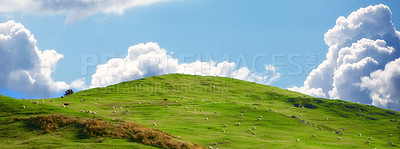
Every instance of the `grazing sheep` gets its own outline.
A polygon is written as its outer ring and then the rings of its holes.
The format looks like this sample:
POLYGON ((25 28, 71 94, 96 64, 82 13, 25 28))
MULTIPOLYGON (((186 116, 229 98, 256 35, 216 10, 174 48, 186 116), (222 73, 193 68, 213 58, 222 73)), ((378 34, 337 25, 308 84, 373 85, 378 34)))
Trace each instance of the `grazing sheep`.
POLYGON ((296 142, 300 142, 300 139, 296 139, 296 142))
POLYGON ((322 130, 322 128, 320 127, 317 129, 322 130))
POLYGON ((175 100, 176 103, 179 103, 177 102, 179 101, 175 100))
POLYGON ((195 112, 196 112, 196 109, 192 110, 195 112))
POLYGON ((96 112, 92 112, 92 114, 96 114, 96 112))
POLYGON ((208 117, 205 117, 205 120, 208 120, 208 117))
POLYGON ((262 118, 262 116, 257 117, 260 118, 262 118))
POLYGON ((156 126, 156 123, 153 123, 154 126, 156 126))
POLYGON ((253 125, 252 129, 256 129, 255 125, 254 127, 253 125))
POLYGON ((168 105, 165 105, 166 108, 168 108, 168 105))
POLYGON ((42 102, 45 102, 43 99, 42 102))
POLYGON ((222 130, 222 132, 227 132, 224 130, 222 130))
POLYGON ((257 118, 258 121, 262 120, 260 119, 262 118, 257 118))
POLYGON ((369 144, 370 142, 371 141, 366 141, 366 144, 369 144))
POLYGON ((244 116, 241 112, 240 115, 240 116, 244 116))
POLYGON ((240 113, 246 113, 246 110, 244 110, 240 113))
POLYGON ((209 104, 211 101, 208 101, 209 104))
POLYGON ((114 111, 111 113, 116 113, 118 111, 114 111))
POLYGON ((214 114, 217 114, 216 110, 215 112, 214 110, 214 114))
POLYGON ((327 117, 326 120, 329 120, 327 117))
POLYGON ((52 102, 54 102, 54 100, 49 101, 52 102))
POLYGON ((34 101, 33 104, 38 104, 38 102, 36 101, 34 101))
POLYGON ((240 124, 240 122, 236 122, 238 123, 235 125, 239 126, 240 124))
POLYGON ((117 109, 114 107, 112 107, 112 109, 117 109))
POLYGON ((300 114, 300 117, 302 117, 302 114, 300 114))
POLYGON ((94 103, 94 105, 99 105, 96 103, 94 103))
POLYGON ((190 101, 190 103, 193 103, 193 101, 190 101))
POLYGON ((130 112, 130 110, 126 110, 126 112, 130 112))
POLYGON ((84 100, 79 100, 82 102, 84 102, 84 100))
POLYGON ((362 136, 362 134, 357 135, 360 136, 362 136))
POLYGON ((120 107, 120 109, 123 109, 123 107, 120 107))
POLYGON ((372 137, 369 137, 368 140, 372 140, 372 137))
POLYGON ((211 146, 209 146, 208 149, 213 149, 213 147, 211 146))
POLYGON ((338 140, 342 140, 342 138, 340 137, 337 138, 338 140))
POLYGON ((256 106, 254 106, 254 109, 258 109, 258 107, 256 106))
POLYGON ((392 134, 389 134, 389 137, 392 137, 392 134))
POLYGON ((186 110, 188 110, 188 107, 185 107, 186 110))
POLYGON ((100 100, 98 97, 96 100, 100 100))
POLYGON ((256 133, 254 132, 252 132, 252 135, 256 135, 256 133))
POLYGON ((227 127, 227 125, 225 124, 222 126, 227 127))
POLYGON ((24 109, 27 107, 23 106, 21 107, 24 109))
POLYGON ((85 96, 87 94, 84 93, 81 95, 85 96))
POLYGON ((325 122, 324 124, 321 125, 326 126, 325 122))
POLYGON ((141 102, 138 102, 138 104, 141 104, 141 102))
POLYGON ((172 95, 173 95, 173 93, 169 93, 172 95))
POLYGON ((200 112, 203 112, 203 110, 200 110, 200 112))
POLYGON ((248 130, 247 128, 247 131, 251 131, 250 127, 248 130))
POLYGON ((89 110, 87 111, 85 112, 87 113, 91 113, 91 111, 89 110))
POLYGON ((274 110, 274 112, 277 112, 277 110, 274 110))
POLYGON ((85 111, 81 110, 79 111, 82 113, 85 111))
POLYGON ((314 135, 313 133, 312 137, 316 137, 315 133, 314 135))
POLYGON ((65 108, 65 105, 63 104, 62 103, 61 107, 65 108))
POLYGON ((153 103, 149 101, 148 103, 151 104, 153 103))

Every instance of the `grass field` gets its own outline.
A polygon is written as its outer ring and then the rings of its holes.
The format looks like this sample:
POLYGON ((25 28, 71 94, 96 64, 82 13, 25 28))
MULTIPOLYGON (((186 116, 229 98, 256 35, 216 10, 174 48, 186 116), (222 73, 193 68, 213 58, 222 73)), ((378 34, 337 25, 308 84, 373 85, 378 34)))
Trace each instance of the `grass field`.
POLYGON ((133 122, 149 128, 154 128, 205 147, 222 148, 362 148, 385 148, 396 147, 400 144, 399 113, 391 110, 339 100, 320 99, 283 89, 230 78, 186 75, 180 74, 170 74, 166 75, 156 76, 121 83, 102 88, 91 89, 79 92, 60 98, 33 100, 23 100, 2 96, 0 100, 0 148, 144 148, 154 148, 154 146, 144 145, 140 142, 124 139, 96 136, 89 137, 82 135, 82 129, 73 125, 68 125, 49 132, 42 129, 33 128, 24 121, 15 121, 14 118, 39 115, 62 114, 83 119, 91 119, 95 118, 112 123, 120 121, 133 122), (95 114, 80 112, 89 110, 97 113, 95 114), (36 100, 39 104, 33 104, 36 100), (99 142, 100 138, 105 140, 99 142), (64 104, 68 106, 60 107, 64 104))

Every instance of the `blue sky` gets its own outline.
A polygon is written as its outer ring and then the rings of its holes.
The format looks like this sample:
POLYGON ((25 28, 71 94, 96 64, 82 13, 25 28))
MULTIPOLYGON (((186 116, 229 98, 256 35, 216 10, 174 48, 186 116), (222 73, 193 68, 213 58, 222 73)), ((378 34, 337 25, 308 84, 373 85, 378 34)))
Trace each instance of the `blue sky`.
MULTIPOLYGON (((156 42, 162 48, 166 50, 181 63, 188 63, 197 60, 206 61, 205 55, 210 55, 218 62, 223 62, 228 54, 230 62, 237 62, 239 56, 244 56, 248 65, 236 64, 240 66, 245 66, 258 73, 265 73, 264 64, 272 64, 277 68, 277 72, 281 74, 280 78, 270 84, 283 88, 295 86, 302 86, 310 71, 322 63, 329 48, 324 39, 324 34, 336 25, 336 19, 340 16, 346 16, 360 8, 382 3, 389 7, 392 12, 392 22, 397 28, 400 23, 400 2, 395 0, 380 1, 366 0, 349 1, 345 0, 336 0, 322 1, 318 0, 298 1, 260 1, 204 0, 171 0, 126 9, 123 14, 111 14, 98 13, 67 23, 65 14, 33 14, 17 11, 3 12, 0 18, 2 23, 12 19, 21 24, 32 33, 37 41, 37 46, 40 50, 53 49, 65 56, 57 62, 57 66, 50 76, 56 81, 64 81, 68 83, 80 78, 85 78, 85 83, 90 85, 91 77, 95 73, 96 67, 89 67, 88 74, 82 73, 82 55, 88 54, 97 55, 99 59, 99 64, 103 64, 113 57, 124 58, 127 54, 127 49, 139 43, 156 42), (292 75, 289 73, 297 71, 297 67, 289 62, 292 55, 295 63, 303 66, 301 74, 292 75), (267 55, 257 60, 255 67, 251 64, 256 55, 267 55), (309 55, 316 56, 311 60, 306 58, 309 55), (277 60, 273 60, 273 55, 278 55, 277 60), (196 57, 190 58, 190 54, 196 57)), ((23 97, 36 97, 29 95, 25 95, 3 87, 0 94, 9 95, 18 98, 23 97)))

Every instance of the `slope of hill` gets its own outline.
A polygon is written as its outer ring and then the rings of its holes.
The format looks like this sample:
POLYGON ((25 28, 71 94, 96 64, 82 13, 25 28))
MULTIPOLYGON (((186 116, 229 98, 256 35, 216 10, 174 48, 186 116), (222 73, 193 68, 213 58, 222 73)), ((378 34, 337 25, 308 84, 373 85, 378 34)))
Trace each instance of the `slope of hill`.
POLYGON ((106 87, 86 90, 61 98, 39 100, 39 104, 33 104, 32 100, 19 100, 3 96, 0 100, 0 146, 12 148, 17 147, 32 147, 36 146, 47 147, 84 148, 88 147, 105 148, 113 147, 122 148, 153 148, 149 145, 143 145, 141 141, 133 141, 128 138, 119 138, 107 136, 95 136, 89 137, 82 135, 83 128, 70 125, 46 132, 42 129, 35 128, 22 121, 15 121, 14 118, 58 113, 83 119, 97 119, 117 125, 118 122, 134 122, 143 126, 160 130, 175 137, 174 141, 193 142, 205 147, 222 148, 379 148, 398 147, 400 132, 398 128, 400 116, 398 112, 381 108, 339 100, 333 100, 316 98, 279 88, 229 78, 187 75, 179 74, 169 74, 120 83, 106 87), (89 110, 97 113, 93 114, 84 112, 89 110), (65 109, 59 105, 66 104, 65 109))

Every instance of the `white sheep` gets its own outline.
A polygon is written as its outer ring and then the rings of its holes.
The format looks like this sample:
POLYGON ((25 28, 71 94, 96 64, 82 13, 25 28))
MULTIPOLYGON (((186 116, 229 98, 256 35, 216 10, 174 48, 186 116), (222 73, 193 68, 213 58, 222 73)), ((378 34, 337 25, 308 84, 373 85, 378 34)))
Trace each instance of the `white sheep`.
POLYGON ((222 130, 222 132, 227 132, 224 130, 222 130))
POLYGON ((240 116, 244 116, 241 112, 240 115, 240 116))
POLYGON ((96 112, 92 112, 92 114, 96 114, 96 112))
POLYGON ((326 120, 329 120, 327 117, 326 120))
POLYGON ((65 108, 65 105, 63 104, 62 103, 61 107, 65 108))
POLYGON ((151 104, 153 103, 149 101, 148 103, 151 104))
POLYGON ((368 140, 372 140, 372 137, 369 137, 368 140))
POLYGON ((141 102, 138 102, 138 104, 141 104, 141 102))
POLYGON ((38 104, 38 102, 36 101, 34 101, 33 104, 38 104))
POLYGON ((116 113, 118 111, 114 111, 111 113, 116 113))
POLYGON ((196 109, 192 110, 195 112, 196 112, 196 109))
POLYGON ((258 109, 258 107, 256 106, 254 106, 254 109, 258 109))
POLYGON ((357 135, 360 136, 362 136, 362 134, 357 135))
POLYGON ((251 131, 250 127, 248 130, 247 128, 247 131, 251 131))
POLYGON ((26 108, 23 104, 22 108, 25 109, 26 108))
POLYGON ((252 129, 256 129, 255 125, 254 127, 253 125, 252 129))
POLYGON ((260 121, 261 119, 262 118, 258 118, 256 119, 260 121))
POLYGON ((316 137, 315 133, 314 135, 313 133, 312 137, 316 137))
POLYGON ((252 135, 256 135, 256 133, 254 132, 252 132, 252 135))
POLYGON ((337 138, 338 140, 342 140, 342 138, 340 137, 337 138))
POLYGON ((112 107, 112 109, 117 109, 114 107, 112 107))
POLYGON ((205 120, 208 120, 208 117, 205 117, 205 120))
POLYGON ((168 108, 168 105, 165 105, 166 108, 168 108))
POLYGON ((97 103, 94 103, 94 105, 97 105, 97 103))
POLYGON ((296 142, 300 142, 300 139, 296 139, 296 142))
POLYGON ((85 96, 87 94, 84 93, 81 95, 85 96))
POLYGON ((257 117, 260 118, 262 118, 262 116, 257 117))
POLYGON ((120 109, 123 109, 123 107, 120 107, 120 109))
POLYGON ((389 134, 389 137, 392 137, 392 134, 389 134))
POLYGON ((154 123, 152 124, 155 126, 158 124, 154 123))
POLYGON ((177 102, 179 101, 175 100, 176 103, 179 103, 177 102))
POLYGON ((200 110, 200 112, 203 112, 203 110, 200 110))
POLYGON ((45 102, 43 99, 42 102, 45 102))
POLYGON ((208 149, 213 149, 213 147, 211 146, 209 146, 208 149))
POLYGON ((235 125, 239 126, 240 124, 240 122, 236 122, 238 123, 235 125))
POLYGON ((227 127, 227 125, 225 124, 222 126, 227 127))
POLYGON ((130 110, 126 110, 126 112, 130 112, 130 110))
POLYGON ((246 110, 244 110, 240 113, 246 113, 246 110))
POLYGON ((87 111, 86 112, 86 113, 90 113, 93 112, 89 110, 87 111))
POLYGON ((217 114, 216 110, 215 112, 214 110, 214 114, 217 114))
POLYGON ((188 110, 188 107, 185 107, 186 110, 188 110))

